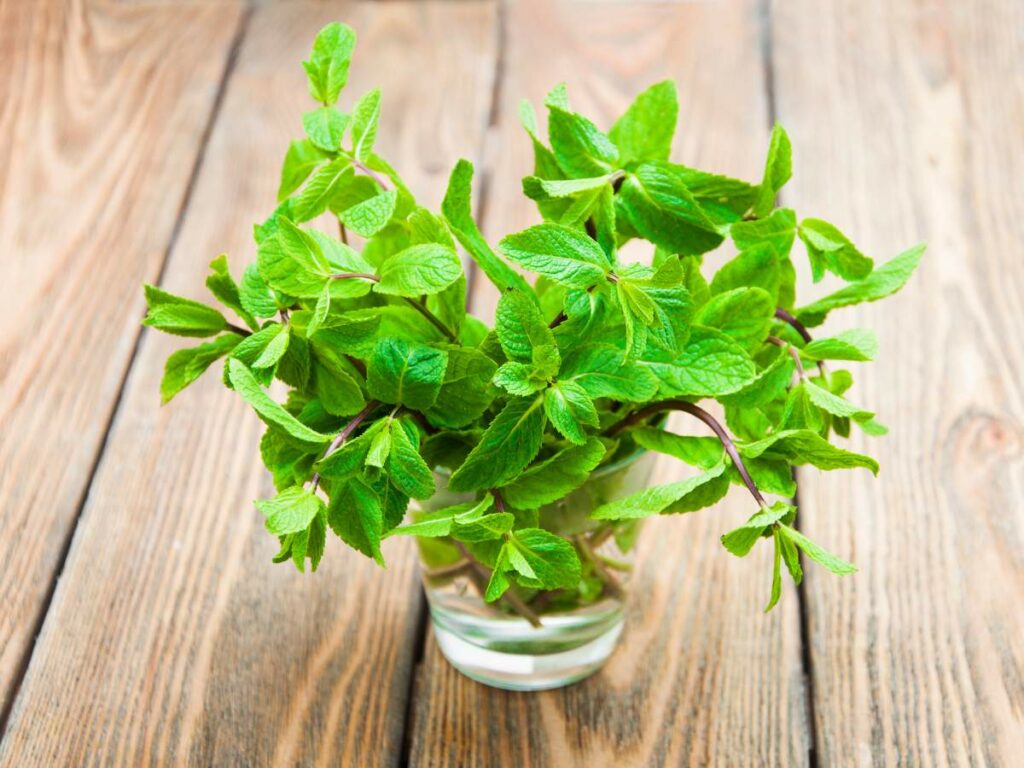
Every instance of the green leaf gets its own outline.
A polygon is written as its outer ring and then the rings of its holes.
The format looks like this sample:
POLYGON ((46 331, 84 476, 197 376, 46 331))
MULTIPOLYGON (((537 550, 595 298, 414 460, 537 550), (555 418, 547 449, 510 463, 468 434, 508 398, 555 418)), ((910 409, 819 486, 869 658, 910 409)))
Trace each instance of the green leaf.
POLYGON ((569 447, 530 467, 501 490, 502 496, 508 504, 517 509, 537 509, 564 498, 583 484, 605 456, 606 450, 599 438, 591 437, 582 445, 569 447))
MULTIPOLYGON (((640 518, 661 513, 674 505, 680 504, 685 508, 688 496, 699 494, 704 486, 715 482, 725 470, 724 461, 696 476, 674 483, 649 487, 637 493, 602 505, 591 514, 592 518, 599 520, 619 520, 640 518)), ((685 511, 682 507, 677 511, 685 511)))
POLYGON ((308 528, 313 519, 324 509, 324 502, 315 494, 299 486, 286 489, 272 499, 255 502, 257 508, 266 518, 265 528, 272 534, 281 535, 303 531, 308 528))
POLYGON ((362 96, 353 108, 351 121, 353 154, 359 161, 365 161, 370 157, 377 134, 380 111, 381 92, 376 88, 362 96))
POLYGON ((434 494, 435 486, 433 474, 409 436, 406 428, 401 421, 392 421, 390 428, 392 444, 387 463, 387 470, 392 482, 402 493, 417 499, 428 499, 434 494))
POLYGON ((235 334, 224 334, 212 341, 201 344, 195 347, 176 351, 167 359, 160 387, 162 403, 167 403, 179 392, 199 378, 213 362, 230 352, 243 338, 235 334))
POLYGON ((443 382, 448 358, 446 351, 408 343, 401 339, 388 337, 379 340, 367 367, 367 387, 371 398, 387 403, 404 405, 413 410, 424 411, 430 408, 436 400, 443 382))
POLYGON ((243 307, 238 286, 230 275, 226 256, 222 254, 212 261, 209 266, 212 272, 206 279, 206 286, 221 303, 235 311, 252 330, 258 330, 259 326, 252 315, 243 307))
POLYGON ((852 329, 828 338, 815 339, 800 350, 802 356, 814 360, 835 360, 868 361, 874 358, 878 350, 878 341, 874 332, 864 329, 852 329))
POLYGON ((268 341, 260 353, 250 365, 251 368, 257 369, 270 368, 276 365, 287 351, 291 335, 287 326, 283 325, 273 325, 276 331, 268 341))
POLYGON ((448 361, 443 382, 433 407, 424 413, 431 424, 451 429, 463 427, 480 417, 493 401, 496 391, 490 382, 496 370, 496 364, 484 354, 476 350, 464 348, 450 348, 448 352, 448 361))
POLYGON ((482 518, 484 514, 493 504, 493 496, 486 494, 480 500, 462 503, 445 507, 434 511, 417 514, 414 522, 399 527, 393 530, 389 535, 412 535, 433 538, 449 536, 456 523, 467 525, 482 518))
POLYGON ((330 436, 319 433, 303 424, 276 402, 266 393, 247 366, 238 360, 228 359, 228 376, 233 388, 253 407, 259 417, 269 426, 303 446, 323 446, 330 440, 330 436))
POLYGON ((239 288, 239 296, 241 304, 246 311, 255 317, 267 318, 275 316, 279 310, 273 295, 261 276, 260 276, 257 263, 249 263, 243 273, 242 283, 239 288))
POLYGON ((593 402, 587 392, 579 383, 572 381, 562 381, 553 384, 546 391, 544 401, 545 412, 549 421, 560 434, 572 443, 582 445, 587 442, 586 426, 599 427, 599 418, 593 402))
POLYGON ((918 265, 925 249, 925 245, 916 245, 874 270, 862 280, 853 283, 827 296, 801 308, 796 313, 798 319, 808 327, 814 327, 822 324, 830 310, 846 306, 875 301, 893 294, 904 286, 918 265))
POLYGON ((678 113, 678 101, 674 81, 667 80, 656 84, 639 94, 624 114, 616 121, 609 134, 609 138, 619 148, 621 162, 625 164, 633 161, 668 160, 675 131, 678 113))
POLYGON ((303 62, 309 83, 309 90, 313 99, 326 105, 334 104, 347 81, 349 66, 356 40, 355 32, 346 25, 336 22, 327 25, 319 32, 314 42, 310 58, 303 62))
POLYGON ((294 200, 291 209, 292 216, 296 222, 304 222, 312 219, 325 211, 332 200, 353 178, 354 171, 348 158, 339 157, 317 169, 294 200))
POLYGON ((712 250, 720 245, 723 239, 716 225, 707 215, 685 184, 678 170, 666 163, 643 163, 628 175, 619 192, 618 198, 628 221, 639 234, 657 245, 679 254, 699 254, 712 250))
POLYGON ((549 590, 575 587, 580 581, 581 565, 575 549, 568 541, 550 532, 540 528, 524 528, 511 533, 506 546, 509 550, 509 560, 521 575, 537 582, 540 588, 549 590))
POLYGON ((443 216, 459 241, 490 281, 502 292, 513 289, 518 290, 532 297, 533 293, 523 278, 506 264, 493 252, 480 232, 473 218, 471 208, 473 165, 465 159, 458 161, 452 171, 441 208, 443 216))
POLYGON ((612 267, 605 253, 596 242, 580 232, 557 224, 541 224, 504 238, 499 244, 500 249, 511 260, 530 270, 540 273, 560 284, 573 288, 583 289, 605 282, 605 274, 612 267))
POLYGON ((228 322, 219 311, 202 303, 174 295, 147 283, 144 287, 148 311, 142 323, 144 326, 153 327, 170 334, 189 337, 204 337, 213 336, 227 328, 228 322))
POLYGON ((303 123, 304 129, 311 142, 318 148, 324 151, 333 153, 339 151, 343 134, 348 122, 348 118, 332 106, 327 106, 303 114, 303 123))
POLYGON ((775 303, 770 294, 760 288, 752 287, 743 287, 712 296, 707 303, 697 311, 694 322, 712 328, 716 328, 740 344, 749 351, 753 351, 763 344, 768 335, 775 311, 775 303))
POLYGON ((773 536, 774 551, 773 558, 773 578, 770 596, 770 600, 764 610, 765 613, 769 612, 778 602, 781 596, 781 566, 782 552, 781 537, 778 529, 773 529, 773 536))
POLYGON ((568 176, 578 178, 591 177, 609 173, 619 165, 619 153, 614 144, 589 119, 558 107, 549 105, 548 129, 550 143, 557 163, 568 176))
POLYGON ((781 552, 781 557, 795 583, 798 585, 802 582, 803 573, 797 548, 791 539, 783 534, 779 528, 775 533, 777 543, 781 552))
POLYGON ((426 243, 411 246, 392 256, 382 264, 379 270, 380 281, 375 287, 375 292, 409 297, 438 293, 450 285, 462 275, 461 265, 454 250, 438 244, 426 243))
POLYGON ((384 562, 380 547, 383 530, 383 518, 384 512, 378 495, 365 482, 358 478, 353 478, 345 482, 340 483, 333 493, 328 509, 328 521, 331 528, 338 536, 350 546, 383 566, 384 562))
POLYGON ((512 361, 506 363, 499 367, 493 379, 493 384, 516 396, 527 396, 547 386, 547 379, 538 375, 534 367, 529 364, 512 361))
POLYGON ((608 345, 588 344, 577 348, 563 362, 560 380, 576 382, 592 399, 606 397, 629 402, 644 402, 653 397, 658 387, 658 381, 647 368, 625 364, 625 355, 622 351, 608 345))
POLYGON ((814 431, 806 429, 784 429, 761 440, 737 446, 744 457, 756 458, 769 451, 772 456, 786 459, 795 464, 810 464, 824 470, 860 467, 867 468, 877 475, 878 463, 870 457, 840 449, 830 443, 814 431))
POLYGON ((857 407, 844 398, 829 391, 815 384, 811 381, 804 381, 804 387, 811 401, 816 405, 831 414, 843 418, 850 418, 859 422, 865 422, 873 418, 874 414, 857 407))
POLYGON ((762 182, 758 189, 756 199, 753 205, 754 214, 760 218, 767 216, 774 207, 777 194, 792 175, 792 153, 790 141, 785 131, 780 125, 776 124, 773 129, 766 161, 762 182))
POLYGON ((738 249, 744 250, 767 244, 778 257, 785 257, 789 255, 796 235, 797 229, 795 212, 788 208, 779 208, 766 217, 748 221, 741 221, 731 224, 730 235, 738 249))
POLYGON ((543 318, 536 304, 526 295, 517 291, 511 291, 503 294, 499 299, 495 316, 495 329, 503 351, 512 360, 523 362, 532 361, 534 348, 544 346, 555 346, 555 340, 552 332, 543 318))
POLYGON ((288 295, 300 298, 317 298, 329 280, 332 270, 317 241, 311 234, 301 229, 287 219, 280 219, 276 234, 263 241, 258 248, 258 262, 260 275, 269 286, 288 295))
POLYGON ((464 462, 449 479, 449 490, 456 492, 480 490, 504 485, 515 477, 532 461, 539 451, 544 431, 545 419, 542 395, 534 398, 519 398, 510 400, 499 415, 492 421, 464 462))
POLYGON ((722 461, 724 456, 724 449, 720 441, 714 437, 705 437, 683 436, 652 427, 643 427, 630 432, 637 444, 646 449, 673 456, 690 465, 706 470, 710 469, 722 461))
POLYGON ((828 269, 848 281, 862 280, 872 272, 873 261, 860 252, 852 242, 832 224, 818 219, 803 219, 797 232, 807 248, 811 260, 813 277, 816 282, 822 278, 824 269, 828 269))
POLYGON ((783 396, 792 379, 796 364, 788 354, 780 353, 770 364, 760 371, 754 379, 740 389, 731 394, 722 396, 718 399, 725 405, 740 408, 756 408, 767 404, 783 396))
POLYGON ((640 365, 652 372, 659 383, 659 393, 666 397, 685 396, 717 397, 740 391, 756 377, 755 366, 746 351, 729 337, 717 330, 694 326, 693 334, 678 358, 665 360, 640 361, 640 365))
POLYGON ((389 222, 394 214, 397 202, 398 192, 394 189, 385 191, 344 210, 339 217, 344 224, 355 233, 365 238, 372 237, 382 230, 389 222))
POLYGON ((306 139, 291 142, 285 156, 282 167, 277 197, 279 202, 287 198, 300 187, 318 165, 326 159, 326 155, 311 141, 306 139))
POLYGON ((323 477, 337 480, 351 477, 362 472, 364 466, 378 434, 387 427, 387 420, 383 419, 375 422, 356 438, 348 440, 329 453, 316 464, 316 469, 323 477))
POLYGON ((787 516, 795 513, 795 508, 783 502, 776 503, 754 514, 746 523, 721 537, 722 543, 729 552, 739 557, 743 557, 747 555, 760 537, 771 527, 787 516))
POLYGON ((779 530, 782 536, 790 541, 798 547, 810 558, 837 575, 846 575, 856 572, 856 566, 829 553, 807 538, 801 533, 788 525, 780 524, 779 530))
POLYGON ((611 173, 593 178, 544 180, 535 176, 528 176, 523 179, 523 190, 525 195, 535 200, 546 200, 578 196, 582 193, 601 189, 608 185, 613 177, 611 173))

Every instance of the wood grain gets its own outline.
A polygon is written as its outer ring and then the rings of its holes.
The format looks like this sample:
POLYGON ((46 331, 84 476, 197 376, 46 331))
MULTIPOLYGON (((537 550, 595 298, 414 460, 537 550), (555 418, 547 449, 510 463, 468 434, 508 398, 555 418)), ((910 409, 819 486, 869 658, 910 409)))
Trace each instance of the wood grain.
POLYGON ((862 474, 799 475, 803 525, 815 541, 858 562, 860 574, 840 580, 813 568, 806 585, 819 757, 822 765, 1019 765, 1024 751, 1024 394, 1024 264, 1020 257, 1024 217, 1019 181, 1024 177, 1024 6, 1011 0, 901 3, 862 1, 775 3, 775 66, 780 119, 790 131, 795 149, 794 180, 784 199, 806 215, 825 216, 853 235, 866 252, 884 260, 916 240, 931 244, 918 274, 904 293, 883 303, 835 314, 827 330, 869 325, 881 334, 882 352, 850 395, 892 427, 888 438, 853 441, 879 458, 883 469, 877 482, 862 474))
MULTIPOLYGON (((0 749, 0 765, 392 765, 399 762, 411 664, 418 641, 421 594, 410 547, 388 547, 386 572, 332 540, 319 573, 310 576, 270 562, 277 543, 265 533, 251 501, 271 491, 255 450, 261 426, 240 400, 222 388, 215 373, 160 410, 157 395, 163 360, 180 342, 146 331, 63 573, 0 749)), ((254 257, 250 226, 273 209, 279 163, 288 140, 301 132, 301 112, 310 107, 300 62, 320 25, 340 17, 358 29, 361 38, 346 99, 382 84, 385 116, 377 146, 418 185, 432 183, 455 162, 455 150, 480 142, 489 104, 495 53, 493 3, 449 4, 288 4, 259 6, 253 14, 164 283, 172 291, 201 297, 206 262, 226 248, 236 265, 254 257), (413 120, 413 110, 445 102, 444 121, 437 106, 413 120)), ((121 242, 129 259, 140 256, 121 242)))
MULTIPOLYGON (((484 687, 459 675, 444 661, 431 637, 416 687, 411 763, 418 766, 627 765, 805 765, 809 741, 795 589, 787 589, 782 605, 768 617, 761 614, 770 581, 770 563, 764 548, 744 561, 732 558, 719 546, 718 536, 750 515, 751 503, 739 493, 714 508, 689 517, 653 520, 641 536, 638 570, 622 645, 602 673, 574 687, 536 694, 510 693, 484 687)), ((573 104, 607 127, 637 91, 666 76, 678 79, 682 107, 676 157, 727 173, 756 178, 763 161, 768 122, 754 3, 672 4, 510 2, 505 22, 504 79, 498 86, 501 98, 489 148, 484 228, 491 240, 537 221, 533 205, 519 194, 518 179, 532 168, 531 149, 516 119, 515 104, 524 95, 539 105, 547 89, 565 78, 573 104)), ((473 306, 478 315, 489 320, 496 293, 479 278, 473 306)), ((655 481, 663 482, 680 477, 680 465, 665 461, 655 481)))
POLYGON ((0 258, 3 266, 5 331, 0 346, 0 589, 5 607, 0 612, 0 718, 7 711, 48 599, 137 339, 141 281, 157 279, 240 19, 239 4, 191 5, 187 13, 170 3, 152 3, 144 9, 105 2, 0 2, 0 211, 0 258))

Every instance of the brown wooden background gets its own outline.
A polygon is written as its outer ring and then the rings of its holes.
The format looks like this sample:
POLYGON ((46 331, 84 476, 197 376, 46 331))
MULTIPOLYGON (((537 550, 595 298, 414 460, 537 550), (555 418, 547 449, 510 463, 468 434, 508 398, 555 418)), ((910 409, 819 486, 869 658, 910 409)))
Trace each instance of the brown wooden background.
MULTIPOLYGON (((0 361, 0 766, 284 765, 615 766, 678 765, 1021 765, 1024 756, 1024 5, 1020 0, 827 0, 340 2, 147 1, 134 3, 0 0, 0 257, 4 314, 0 361), (226 250, 236 266, 252 257, 251 226, 273 207, 279 160, 309 103, 299 62, 320 25, 339 18, 360 34, 349 94, 380 84, 385 94, 381 147, 425 203, 437 206, 451 164, 467 155, 483 170, 479 201, 484 231, 492 239, 533 222, 531 206, 517 191, 531 160, 514 105, 567 79, 575 105, 607 125, 639 89, 666 76, 678 80, 682 106, 676 158, 746 178, 758 178, 772 120, 784 123, 795 145, 795 175, 783 199, 803 213, 833 219, 880 261, 921 239, 931 244, 921 271, 898 299, 845 313, 832 327, 869 324, 883 337, 881 360, 862 375, 855 399, 877 410, 893 433, 867 447, 884 465, 878 482, 859 472, 799 475, 801 522, 815 540, 860 564, 860 574, 842 580, 816 569, 765 618, 767 552, 735 560, 717 545, 717 535, 748 514, 739 496, 701 515, 657 521, 647 529, 626 642, 603 673, 581 685, 538 695, 501 693, 469 682, 446 667, 426 629, 414 558, 407 543, 391 542, 386 572, 334 543, 315 578, 269 562, 274 547, 250 501, 269 489, 255 452, 260 424, 212 375, 164 409, 158 408, 158 380, 174 340, 140 329, 142 280, 201 297, 206 262, 226 250)), ((487 318, 496 297, 480 283, 473 310, 487 318)))

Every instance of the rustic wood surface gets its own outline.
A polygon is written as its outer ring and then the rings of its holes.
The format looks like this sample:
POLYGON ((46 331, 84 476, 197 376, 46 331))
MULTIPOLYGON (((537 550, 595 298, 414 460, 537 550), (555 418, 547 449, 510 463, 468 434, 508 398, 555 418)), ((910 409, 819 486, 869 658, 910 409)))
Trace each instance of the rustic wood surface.
MULTIPOLYGON (((1024 202, 1024 7, 1015 0, 835 0, 672 2, 497 0, 422 2, 5 2, 0 3, 0 241, 8 322, 0 363, 0 766, 154 765, 1016 765, 1024 751, 1024 304, 1024 202), (535 102, 560 78, 579 107, 607 124, 638 89, 667 76, 679 81, 682 108, 675 157, 744 177, 758 177, 771 120, 778 117, 793 137, 795 175, 783 198, 802 213, 833 219, 880 261, 919 239, 931 244, 919 275, 898 299, 837 315, 832 329, 868 324, 882 333, 883 353, 850 396, 878 412, 892 434, 863 446, 884 464, 877 482, 862 473, 798 474, 803 524, 815 540, 857 561, 861 573, 841 580, 811 568, 804 589, 789 588, 779 609, 764 618, 766 551, 740 561, 721 551, 716 535, 749 512, 740 494, 709 512, 647 526, 624 643, 605 670, 583 685, 537 695, 503 693, 472 683, 446 665, 429 635, 411 546, 389 545, 385 572, 336 543, 313 578, 269 563, 274 548, 250 502, 269 488, 254 452, 260 425, 212 377, 160 410, 157 381, 174 340, 138 329, 142 279, 201 296, 204 265, 225 250, 236 265, 252 258, 250 227, 272 207, 279 158, 308 103, 299 62, 318 27, 334 18, 350 22, 360 35, 350 92, 381 84, 385 97, 380 146, 426 204, 435 206, 456 157, 477 161, 481 224, 491 240, 535 221, 531 204, 516 193, 531 156, 515 115, 520 96, 535 102)), ((474 281, 473 310, 486 319, 497 298, 484 279, 474 281)), ((682 471, 664 460, 661 480, 682 471)))

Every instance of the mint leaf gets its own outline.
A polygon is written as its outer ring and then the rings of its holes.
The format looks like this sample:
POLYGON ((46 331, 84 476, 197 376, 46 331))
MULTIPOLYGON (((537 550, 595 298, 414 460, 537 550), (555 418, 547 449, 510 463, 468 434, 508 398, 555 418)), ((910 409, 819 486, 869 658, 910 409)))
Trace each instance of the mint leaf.
POLYGON ((250 365, 251 368, 270 368, 276 365, 287 351, 291 335, 287 326, 279 325, 273 325, 274 332, 260 352, 250 365))
POLYGON ((484 354, 476 350, 464 348, 453 348, 448 350, 448 363, 444 374, 444 378, 433 407, 425 413, 431 424, 452 429, 463 427, 482 416, 494 399, 496 391, 490 382, 496 370, 496 364, 484 354))
POLYGON ((794 464, 811 464, 824 470, 861 467, 871 470, 873 474, 878 474, 878 463, 870 457, 844 450, 834 446, 814 431, 806 429, 785 429, 758 441, 738 446, 740 453, 745 457, 757 458, 766 453, 777 458, 783 458, 794 464))
POLYGON ((291 141, 282 166, 277 197, 279 202, 287 198, 300 187, 318 165, 326 159, 326 155, 310 139, 291 141))
POLYGON ((816 282, 820 280, 826 269, 849 281, 860 280, 872 272, 873 261, 862 254, 846 236, 830 223, 817 219, 803 219, 797 232, 807 248, 811 260, 813 277, 816 282))
MULTIPOLYGON (((710 484, 715 483, 725 470, 725 462, 720 462, 711 468, 694 477, 678 482, 646 488, 638 493, 607 503, 599 507, 591 514, 592 518, 599 520, 619 520, 640 518, 662 513, 674 505, 680 505, 679 512, 700 508, 687 503, 692 494, 699 494, 710 484)), ((712 500, 717 501, 724 493, 712 500)))
POLYGON ((810 558, 837 575, 846 575, 856 572, 856 567, 850 563, 827 552, 795 529, 780 523, 779 530, 782 536, 790 541, 798 547, 810 558))
POLYGON ((365 161, 370 157, 377 134, 380 114, 380 103, 381 95, 380 90, 375 88, 360 98, 353 109, 351 121, 353 154, 359 161, 365 161))
POLYGON ((323 107, 303 114, 303 126, 309 139, 315 147, 326 152, 336 153, 340 147, 343 134, 348 122, 348 117, 333 107, 323 107))
POLYGON ((403 421, 393 421, 390 426, 391 442, 391 449, 387 462, 387 469, 392 483, 405 495, 418 499, 428 499, 434 494, 435 486, 433 474, 421 456, 417 447, 411 439, 403 421))
POLYGON ((694 332, 679 356, 675 359, 638 361, 640 365, 650 371, 659 382, 658 392, 665 397, 686 396, 718 397, 739 391, 756 377, 756 370, 752 361, 743 348, 726 335, 716 330, 694 326, 694 332))
POLYGON ((598 176, 612 171, 619 163, 619 154, 614 144, 589 119, 556 106, 549 105, 548 127, 550 144, 559 167, 569 176, 580 178, 598 176))
POLYGON ((606 397, 629 402, 643 402, 653 397, 658 387, 658 382, 648 369, 626 365, 624 352, 610 346, 593 344, 579 347, 562 363, 561 380, 576 382, 592 398, 606 397))
POLYGON ((580 582, 581 565, 575 549, 568 541, 550 532, 540 528, 523 528, 510 534, 506 547, 508 561, 519 574, 534 582, 543 589, 573 588, 580 582))
POLYGON ((810 342, 801 349, 801 355, 812 360, 835 360, 868 361, 874 358, 878 350, 878 341, 873 331, 862 329, 852 329, 828 338, 816 339, 810 342))
POLYGON ((774 551, 773 558, 773 578, 769 602, 764 610, 765 613, 769 612, 778 602, 781 596, 781 567, 782 553, 781 536, 778 529, 773 529, 773 536, 774 551))
POLYGON ((379 498, 372 488, 359 478, 353 478, 345 482, 340 483, 333 493, 328 509, 328 521, 331 528, 338 536, 350 546, 384 566, 384 561, 380 549, 380 544, 382 536, 384 511, 379 498))
POLYGON ((394 529, 389 535, 412 535, 431 538, 449 536, 456 523, 467 525, 482 518, 484 514, 493 505, 493 498, 490 494, 486 494, 478 501, 467 502, 449 506, 433 511, 417 514, 413 523, 407 524, 394 529))
POLYGON ((553 427, 564 437, 572 443, 581 445, 587 442, 586 426, 599 427, 599 418, 593 402, 582 385, 573 381, 563 381, 552 384, 546 391, 544 401, 545 412, 553 427))
POLYGON ((387 426, 387 419, 381 419, 370 426, 356 438, 348 440, 333 451, 329 453, 316 464, 316 471, 326 478, 333 479, 345 479, 361 473, 378 436, 387 426))
POLYGON ((547 379, 538 375, 534 367, 528 364, 513 361, 504 364, 498 368, 493 380, 494 385, 503 389, 512 395, 521 396, 527 396, 547 386, 547 379))
POLYGON ((739 557, 744 557, 749 553, 753 546, 765 533, 771 526, 780 525, 779 521, 788 516, 795 514, 795 508, 783 502, 777 502, 768 508, 755 513, 745 524, 722 536, 721 540, 725 548, 731 553, 739 557))
POLYGON ((280 219, 275 235, 263 241, 258 248, 258 262, 260 275, 271 288, 298 298, 317 298, 331 277, 331 268, 316 239, 287 219, 280 219))
POLYGON ((605 282, 605 273, 612 267, 606 255, 599 245, 587 236, 569 228, 555 224, 541 224, 504 238, 499 244, 500 249, 511 260, 530 270, 540 273, 560 284, 573 288, 585 288, 605 282))
POLYGON ((512 289, 519 290, 531 297, 533 293, 523 278, 506 264, 493 252, 480 232, 472 216, 471 208, 473 165, 468 161, 460 159, 452 171, 441 209, 445 219, 461 244, 492 283, 502 292, 512 289))
MULTIPOLYGON (((578 179, 554 180, 547 180, 533 176, 523 178, 523 190, 527 197, 536 200, 545 200, 578 196, 582 193, 595 191, 606 187, 613 177, 610 173, 599 177, 578 179)), ((594 198, 587 197, 588 202, 594 198)))
POLYGON ((619 148, 621 162, 625 164, 633 161, 668 160, 675 130, 678 113, 678 102, 675 83, 671 81, 663 81, 652 86, 638 95, 623 115, 616 121, 609 134, 609 138, 619 148))
POLYGON ((383 338, 378 341, 367 368, 367 387, 371 397, 382 402, 405 405, 409 408, 422 411, 431 407, 437 398, 444 379, 448 356, 444 351, 420 345, 414 345, 396 338, 383 338))
POLYGON ((266 530, 276 535, 284 535, 306 530, 314 519, 324 508, 324 503, 318 496, 300 487, 293 487, 285 490, 270 500, 257 501, 256 506, 266 517, 266 530))
POLYGON ((258 330, 259 326, 254 317, 243 307, 238 286, 230 275, 226 256, 222 254, 212 261, 209 266, 212 271, 206 280, 206 286, 217 299, 224 305, 234 310, 244 321, 251 330, 258 330))
POLYGON ((569 447, 530 467, 500 491, 508 504, 518 509, 537 509, 563 498, 584 483, 606 454, 604 444, 598 438, 589 438, 583 445, 569 447))
POLYGON ((753 205, 753 212, 757 217, 762 218, 768 215, 774 207, 776 197, 778 193, 792 175, 792 153, 790 141, 785 131, 780 125, 776 124, 773 129, 766 161, 762 182, 758 189, 756 199, 753 205))
POLYGON ((450 478, 449 489, 456 492, 480 490, 504 485, 519 474, 535 457, 540 448, 545 424, 542 396, 531 398, 510 399, 503 410, 490 424, 464 462, 450 478))
POLYGON ((228 376, 233 387, 254 409, 259 417, 268 425, 301 446, 323 446, 330 440, 330 436, 319 433, 303 424, 270 397, 264 390, 248 368, 240 360, 228 359, 228 376))
POLYGON ((297 222, 309 221, 325 211, 335 196, 339 194, 354 177, 354 171, 349 160, 344 157, 339 157, 319 167, 313 174, 293 202, 291 209, 291 217, 297 222))
POLYGON ((552 332, 548 327, 535 303, 525 294, 515 291, 503 293, 498 302, 495 317, 495 330, 504 353, 512 360, 523 362, 532 361, 534 348, 544 346, 555 346, 555 340, 552 332))
POLYGON ((822 324, 829 312, 833 309, 862 303, 875 301, 893 294, 903 287, 918 265, 925 249, 925 245, 916 245, 874 270, 862 280, 853 283, 827 296, 801 308, 796 312, 797 318, 808 327, 814 327, 822 324))
POLYGON ((720 441, 714 437, 702 437, 684 436, 649 427, 632 430, 631 434, 638 445, 648 450, 673 456, 690 465, 707 470, 723 461, 724 449, 720 441))
POLYGON ((256 317, 267 318, 275 316, 278 311, 277 304, 272 293, 259 273, 257 263, 250 263, 244 271, 242 281, 239 287, 239 299, 245 311, 256 317))
POLYGON ((178 393, 201 376, 214 361, 227 354, 241 341, 242 337, 234 334, 224 334, 212 341, 201 344, 195 347, 176 351, 167 359, 160 387, 162 403, 166 404, 178 393))
POLYGON ((657 245, 679 254, 699 254, 715 249, 723 240, 716 224, 710 219, 687 187, 678 171, 668 163, 643 163, 627 176, 619 192, 619 201, 628 221, 639 234, 657 245))
POLYGON ((805 381, 804 387, 811 401, 816 405, 831 414, 843 418, 850 418, 859 422, 866 422, 873 418, 873 413, 866 411, 855 406, 844 398, 829 391, 809 381, 805 381))
POLYGON ((176 335, 191 337, 204 337, 213 336, 227 328, 228 322, 219 311, 204 304, 169 293, 155 286, 146 284, 144 288, 148 311, 141 324, 176 335))
POLYGON ((310 93, 313 99, 326 105, 334 104, 347 81, 349 65, 356 41, 356 36, 353 30, 346 25, 336 22, 328 25, 319 32, 314 42, 310 58, 302 63, 307 75, 310 93))
POLYGON ((379 270, 380 281, 374 289, 379 293, 411 297, 440 292, 457 280, 462 274, 461 265, 454 250, 438 244, 426 243, 411 246, 392 256, 383 263, 379 270))
POLYGON ((774 318, 775 303, 770 294, 760 288, 754 287, 743 287, 712 296, 707 303, 697 311, 694 322, 712 328, 716 328, 740 344, 749 351, 753 351, 763 344, 768 334, 774 318))
POLYGON ((373 237, 385 227, 391 219, 395 212, 398 195, 397 190, 387 190, 370 198, 345 209, 339 216, 342 222, 355 233, 365 238, 373 237))

